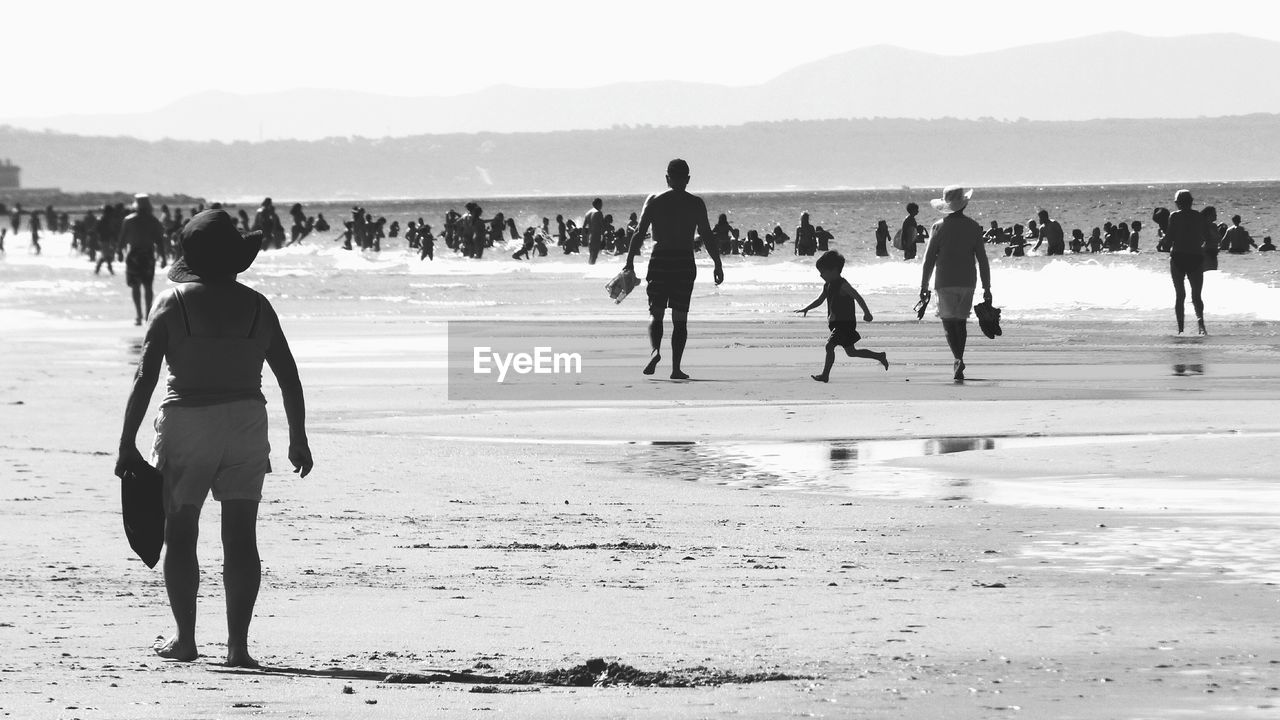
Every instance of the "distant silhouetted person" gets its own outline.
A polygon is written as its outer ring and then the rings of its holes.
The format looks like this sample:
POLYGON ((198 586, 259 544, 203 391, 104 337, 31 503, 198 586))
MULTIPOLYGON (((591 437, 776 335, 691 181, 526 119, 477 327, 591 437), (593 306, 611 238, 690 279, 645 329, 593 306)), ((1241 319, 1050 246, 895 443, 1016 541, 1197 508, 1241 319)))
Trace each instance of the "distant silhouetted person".
POLYGON ((906 208, 907 216, 902 222, 901 227, 901 240, 903 255, 904 259, 910 260, 916 258, 916 245, 915 240, 918 235, 916 216, 919 211, 918 205, 913 202, 907 204, 906 208))
POLYGON ((1039 224, 1038 239, 1032 250, 1038 250, 1042 242, 1047 242, 1046 255, 1063 255, 1065 251, 1065 241, 1063 229, 1058 221, 1050 218, 1047 210, 1041 209, 1038 213, 1039 224))
POLYGON ((1204 319, 1204 306, 1201 295, 1203 280, 1204 246, 1209 242, 1216 242, 1208 222, 1200 213, 1192 209, 1193 198, 1190 190, 1182 189, 1175 194, 1176 210, 1169 215, 1166 239, 1170 252, 1170 270, 1175 292, 1174 310, 1179 334, 1184 331, 1184 304, 1186 296, 1185 284, 1190 286, 1192 303, 1196 314, 1199 334, 1206 334, 1204 319))
POLYGON ((595 264, 603 244, 604 226, 604 217, 602 211, 602 201, 599 197, 592 200, 592 208, 585 215, 583 221, 583 230, 586 236, 589 252, 588 264, 595 264))
POLYGON ((819 225, 815 228, 815 236, 817 243, 817 251, 826 253, 829 249, 830 241, 834 239, 834 235, 819 225))
POLYGON ((38 212, 34 211, 30 214, 29 221, 29 225, 31 236, 31 245, 36 255, 40 255, 42 251, 40 243, 41 220, 38 212))
POLYGON ((891 235, 886 221, 882 219, 878 221, 875 233, 875 250, 876 256, 881 257, 889 256, 888 245, 891 239, 891 235))
POLYGON ((800 217, 798 226, 795 231, 793 250, 796 255, 811 256, 815 254, 817 249, 817 243, 816 230, 810 222, 810 214, 804 211, 800 217))
POLYGON ((646 276, 650 315, 649 336, 652 355, 642 373, 652 375, 661 359, 660 351, 665 311, 669 306, 672 313, 672 379, 687 379, 688 375, 681 370, 681 361, 687 338, 687 318, 697 269, 694 257, 695 233, 701 237, 714 262, 713 278, 716 285, 722 284, 724 278, 719 249, 713 240, 705 203, 701 198, 685 191, 691 177, 686 161, 676 158, 668 163, 666 179, 669 190, 648 197, 641 212, 636 234, 632 240, 625 264, 626 269, 633 270, 634 257, 638 254, 645 235, 652 231, 653 243, 646 276))
POLYGON ((158 255, 162 268, 167 264, 164 230, 158 218, 154 215, 149 197, 144 194, 135 195, 135 210, 125 218, 121 226, 118 244, 125 252, 126 281, 131 290, 131 296, 136 309, 135 325, 141 325, 144 319, 149 316, 152 304, 155 268, 158 255))
POLYGON ((1222 244, 1229 253, 1236 254, 1245 254, 1257 246, 1247 231, 1241 225, 1241 215, 1232 215, 1232 226, 1228 228, 1222 240, 1222 244))

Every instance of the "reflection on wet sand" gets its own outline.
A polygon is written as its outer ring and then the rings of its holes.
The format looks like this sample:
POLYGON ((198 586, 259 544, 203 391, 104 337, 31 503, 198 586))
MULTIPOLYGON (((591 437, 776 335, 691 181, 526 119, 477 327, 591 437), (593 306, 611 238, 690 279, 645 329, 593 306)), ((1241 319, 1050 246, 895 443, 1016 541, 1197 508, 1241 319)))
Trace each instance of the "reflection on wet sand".
MULTIPOLYGON (((1035 504, 1034 497, 1064 499, 1051 489, 1065 484, 1079 488, 1097 486, 1091 495, 1107 495, 1117 479, 1099 477, 1061 478, 1024 478, 1036 491, 1030 494, 1008 490, 1009 483, 986 478, 982 483, 893 462, 897 460, 971 452, 1139 442, 1197 436, 1139 434, 1096 436, 941 437, 897 440, 839 440, 767 442, 648 443, 636 446, 636 467, 645 472, 735 487, 768 488, 933 501, 979 500, 998 503, 1035 504), (969 489, 962 495, 957 488, 969 489)), ((1274 437, 1275 433, 1256 433, 1258 437, 1274 437)))
POLYGON ((1195 376, 1204 374, 1204 365, 1199 363, 1191 364, 1185 364, 1179 363, 1173 365, 1173 374, 1176 376, 1195 376))
POLYGON ((639 466, 646 472, 674 475, 683 479, 737 487, 797 489, 815 491, 957 500, 955 479, 941 479, 919 470, 892 466, 890 460, 996 449, 1004 444, 1059 444, 1047 438, 941 437, 903 440, 846 440, 799 442, 730 443, 656 442, 643 445, 639 466))
MULTIPOLYGON (((1222 479, 1207 483, 1163 476, 1124 476, 1104 475, 1003 478, 964 478, 924 469, 897 466, 895 459, 1019 448, 1135 442, 1213 436, 1208 434, 1047 437, 949 437, 894 441, 867 440, 689 444, 676 447, 652 445, 639 449, 642 471, 746 489, 794 490, 913 501, 1073 508, 1086 511, 1108 509, 1144 513, 1136 526, 1124 520, 1040 537, 1010 562, 1022 567, 1065 569, 1069 571, 1207 578, 1219 582, 1280 582, 1280 512, 1280 487, 1268 479, 1222 479)), ((1278 433, 1225 433, 1231 437, 1253 436, 1257 440, 1275 439, 1278 433)))

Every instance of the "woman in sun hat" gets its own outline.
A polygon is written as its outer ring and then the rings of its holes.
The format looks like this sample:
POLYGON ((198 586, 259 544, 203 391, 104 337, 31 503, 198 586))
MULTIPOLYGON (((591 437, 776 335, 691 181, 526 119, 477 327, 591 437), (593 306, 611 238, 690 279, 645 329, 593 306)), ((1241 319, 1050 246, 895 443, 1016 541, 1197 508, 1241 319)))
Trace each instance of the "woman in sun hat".
POLYGON ((164 574, 169 601, 177 626, 177 635, 156 650, 162 657, 189 662, 199 656, 194 634, 199 573, 196 552, 200 511, 209 491, 221 503, 228 632, 226 664, 244 667, 257 666, 248 651, 247 635, 262 574, 256 541, 256 519, 265 475, 270 469, 265 400, 260 386, 264 360, 278 379, 289 428, 288 460, 304 478, 314 466, 305 431, 305 406, 296 364, 273 307, 261 294, 236 281, 236 276, 251 265, 262 246, 261 232, 242 235, 230 215, 219 209, 197 213, 180 232, 182 258, 172 265, 167 277, 178 285, 158 295, 153 309, 133 386, 127 402, 116 472, 119 476, 146 466, 135 440, 157 382, 162 359, 168 362, 167 392, 155 420, 154 462, 162 475, 166 516, 164 574))
POLYGON ((941 318, 948 344, 953 354, 954 380, 964 381, 965 364, 963 358, 967 337, 967 322, 973 303, 973 296, 977 281, 980 277, 986 302, 991 301, 989 264, 985 252, 982 227, 963 213, 972 194, 972 189, 954 185, 946 187, 941 198, 930 200, 934 209, 947 215, 933 226, 923 264, 921 290, 921 299, 928 298, 930 277, 937 271, 934 287, 937 298, 937 314, 941 318))

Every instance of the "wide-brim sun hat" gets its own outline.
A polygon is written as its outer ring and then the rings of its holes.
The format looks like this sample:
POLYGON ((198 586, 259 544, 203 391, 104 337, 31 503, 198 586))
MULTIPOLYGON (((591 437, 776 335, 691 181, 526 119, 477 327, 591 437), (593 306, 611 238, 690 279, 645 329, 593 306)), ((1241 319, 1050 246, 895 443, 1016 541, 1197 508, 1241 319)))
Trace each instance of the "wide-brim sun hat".
POLYGON ((935 210, 945 213, 952 213, 962 211, 967 205, 974 190, 957 185, 952 185, 945 188, 941 198, 929 200, 935 210))
POLYGON ((233 276, 246 270, 253 262, 261 248, 263 234, 259 230, 243 236, 238 230, 236 221, 222 209, 210 209, 197 214, 189 220, 180 232, 181 258, 171 266, 168 276, 171 281, 179 283, 215 280, 233 276))

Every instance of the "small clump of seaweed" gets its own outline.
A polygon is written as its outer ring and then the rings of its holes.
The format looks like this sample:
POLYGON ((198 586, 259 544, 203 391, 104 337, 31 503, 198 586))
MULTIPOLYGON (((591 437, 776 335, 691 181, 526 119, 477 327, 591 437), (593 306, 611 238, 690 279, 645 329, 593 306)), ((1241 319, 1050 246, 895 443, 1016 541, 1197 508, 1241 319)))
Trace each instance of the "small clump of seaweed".
POLYGON ((646 687, 681 688, 812 679, 810 677, 777 672, 738 673, 713 669, 702 666, 667 670, 645 671, 626 664, 595 658, 573 667, 546 671, 527 671, 509 672, 503 676, 504 681, 511 684, 590 687, 603 687, 619 685, 646 687))

